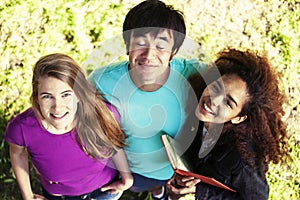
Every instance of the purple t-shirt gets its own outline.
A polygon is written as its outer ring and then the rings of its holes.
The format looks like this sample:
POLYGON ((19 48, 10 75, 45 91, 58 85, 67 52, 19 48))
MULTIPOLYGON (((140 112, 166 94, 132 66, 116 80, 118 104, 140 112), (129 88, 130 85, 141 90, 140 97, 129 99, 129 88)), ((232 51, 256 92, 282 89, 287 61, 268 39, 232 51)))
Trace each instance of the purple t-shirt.
MULTIPOLYGON (((53 134, 42 128, 36 117, 31 107, 29 109, 18 115, 10 121, 6 129, 5 138, 7 142, 26 147, 32 159, 34 165, 39 173, 39 178, 43 187, 51 194, 78 195, 90 192, 101 187, 111 181, 117 174, 111 159, 96 160, 88 156, 80 147, 76 140, 76 130, 59 135, 53 134)), ((108 105, 110 110, 114 113, 118 120, 118 112, 108 105)))

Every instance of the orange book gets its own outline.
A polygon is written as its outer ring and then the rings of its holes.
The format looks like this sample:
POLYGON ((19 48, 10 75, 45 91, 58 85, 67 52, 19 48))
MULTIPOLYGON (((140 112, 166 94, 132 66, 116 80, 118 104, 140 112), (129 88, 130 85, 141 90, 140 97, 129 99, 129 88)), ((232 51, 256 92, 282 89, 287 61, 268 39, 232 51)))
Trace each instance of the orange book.
POLYGON ((222 183, 213 178, 201 175, 193 172, 189 169, 189 165, 184 162, 186 161, 182 159, 176 152, 174 148, 175 145, 174 145, 176 141, 171 137, 165 134, 161 136, 161 139, 165 148, 168 158, 175 173, 186 176, 192 176, 196 178, 201 180, 201 182, 208 184, 225 189, 233 192, 237 192, 236 191, 222 183))

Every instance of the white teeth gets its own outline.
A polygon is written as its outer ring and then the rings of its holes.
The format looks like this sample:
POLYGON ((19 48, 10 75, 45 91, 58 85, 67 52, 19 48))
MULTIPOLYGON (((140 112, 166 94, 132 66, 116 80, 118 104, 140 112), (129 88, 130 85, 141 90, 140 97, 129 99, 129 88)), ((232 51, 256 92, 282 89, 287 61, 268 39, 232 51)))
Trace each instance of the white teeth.
POLYGON ((59 114, 61 115, 57 114, 52 114, 54 117, 59 118, 63 117, 65 114, 59 114))
POLYGON ((54 114, 55 117, 61 117, 65 114, 57 115, 54 114))
POLYGON ((205 102, 204 105, 205 111, 206 109, 209 113, 214 114, 214 113, 206 104, 205 102))

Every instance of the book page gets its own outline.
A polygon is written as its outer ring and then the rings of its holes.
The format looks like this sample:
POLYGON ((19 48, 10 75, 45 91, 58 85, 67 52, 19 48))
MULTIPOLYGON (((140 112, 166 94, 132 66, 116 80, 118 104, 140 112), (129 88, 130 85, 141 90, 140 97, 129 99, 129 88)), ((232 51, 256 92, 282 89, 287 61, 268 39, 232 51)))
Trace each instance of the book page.
POLYGON ((171 137, 165 134, 161 136, 161 139, 165 148, 168 158, 174 171, 175 172, 184 176, 192 176, 198 179, 207 184, 209 184, 218 187, 234 192, 236 192, 236 191, 218 181, 213 178, 204 176, 196 173, 191 172, 185 163, 185 162, 181 157, 181 156, 177 154, 174 148, 174 147, 178 146, 178 141, 176 146, 176 140, 175 140, 171 137))
POLYGON ((161 138, 165 147, 166 152, 169 159, 172 167, 174 170, 179 169, 187 171, 189 171, 189 170, 184 161, 182 160, 180 155, 178 155, 173 147, 177 145, 173 144, 176 142, 173 138, 167 135, 162 135, 161 138))

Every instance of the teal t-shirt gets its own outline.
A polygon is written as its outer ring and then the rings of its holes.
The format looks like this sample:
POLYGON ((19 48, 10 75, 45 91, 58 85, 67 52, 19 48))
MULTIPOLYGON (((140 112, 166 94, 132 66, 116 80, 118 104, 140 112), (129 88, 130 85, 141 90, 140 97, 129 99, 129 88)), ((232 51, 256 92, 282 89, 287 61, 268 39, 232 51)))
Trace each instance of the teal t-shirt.
POLYGON ((96 69, 89 77, 90 82, 103 94, 105 98, 117 108, 121 116, 120 125, 126 136, 126 141, 128 145, 125 150, 131 171, 147 177, 162 180, 167 180, 173 175, 173 171, 168 160, 166 153, 160 138, 161 134, 167 134, 173 137, 178 133, 186 117, 185 108, 188 95, 188 91, 189 85, 187 79, 190 75, 204 70, 205 65, 201 64, 195 60, 187 60, 179 58, 174 58, 170 63, 170 74, 165 84, 157 90, 152 92, 145 92, 136 87, 130 78, 128 68, 129 62, 127 61, 116 63, 106 67, 96 69))

